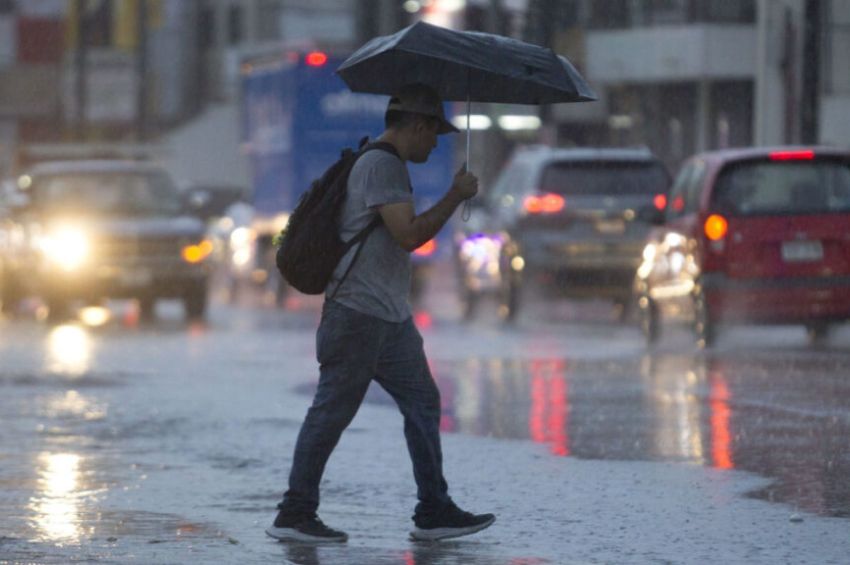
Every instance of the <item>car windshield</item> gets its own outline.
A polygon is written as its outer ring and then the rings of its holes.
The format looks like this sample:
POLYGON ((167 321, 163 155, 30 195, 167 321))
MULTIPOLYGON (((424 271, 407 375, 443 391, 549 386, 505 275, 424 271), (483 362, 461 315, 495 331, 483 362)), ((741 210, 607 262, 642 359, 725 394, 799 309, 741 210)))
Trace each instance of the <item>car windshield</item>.
POLYGON ((638 195, 649 195, 667 191, 668 177, 662 165, 656 162, 600 161, 581 162, 569 161, 555 162, 546 167, 542 175, 541 191, 570 195, 591 196, 596 195, 615 196, 638 195))
POLYGON ((45 175, 35 177, 32 189, 34 203, 39 207, 72 212, 84 212, 96 214, 116 214, 138 216, 176 215, 181 211, 182 205, 178 192, 166 174, 157 172, 101 172, 69 173, 45 175))
POLYGON ((758 161, 735 165, 722 172, 718 180, 713 196, 713 203, 715 208, 728 214, 745 215, 850 212, 850 163, 836 160, 814 160, 810 161, 758 161))

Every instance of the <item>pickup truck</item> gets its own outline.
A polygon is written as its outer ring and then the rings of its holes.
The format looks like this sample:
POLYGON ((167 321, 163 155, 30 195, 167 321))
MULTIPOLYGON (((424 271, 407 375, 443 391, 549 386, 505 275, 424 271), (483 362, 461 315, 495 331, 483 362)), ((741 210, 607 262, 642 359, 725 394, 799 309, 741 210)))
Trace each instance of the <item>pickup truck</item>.
POLYGON ((190 213, 190 208, 164 169, 148 162, 105 160, 48 161, 35 165, 17 178, 17 193, 4 213, 0 251, 0 312, 14 313, 23 299, 35 296, 47 304, 50 319, 65 318, 73 301, 93 303, 109 298, 139 300, 141 317, 152 317, 157 299, 174 298, 182 300, 188 319, 202 318, 206 312, 209 271, 208 258, 213 246, 205 237, 205 225, 190 213))

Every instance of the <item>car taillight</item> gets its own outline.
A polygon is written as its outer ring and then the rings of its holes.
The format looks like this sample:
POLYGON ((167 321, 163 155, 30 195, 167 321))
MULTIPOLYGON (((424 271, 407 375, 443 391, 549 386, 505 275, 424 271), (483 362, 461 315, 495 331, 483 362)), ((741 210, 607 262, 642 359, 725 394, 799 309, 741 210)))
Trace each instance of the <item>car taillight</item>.
POLYGON ((548 214, 560 212, 564 209, 566 203, 564 198, 558 194, 550 193, 546 193, 541 195, 535 195, 527 196, 523 202, 524 209, 531 214, 548 214))
POLYGON ((436 251, 437 245, 435 240, 431 239, 415 250, 414 249, 414 254, 424 257, 430 256, 436 251))
POLYGON ((782 161, 805 160, 813 160, 815 156, 814 151, 810 150, 791 150, 789 151, 777 151, 769 153, 769 159, 773 161, 782 161))
POLYGON ((728 221, 723 216, 716 214, 712 214, 705 220, 704 227, 704 232, 707 238, 711 241, 720 241, 726 236, 728 229, 728 221))
POLYGON ((325 53, 318 51, 313 51, 305 56, 305 61, 309 66, 318 67, 324 66, 328 62, 328 57, 325 53))
POLYGON ((662 211, 666 209, 667 203, 667 196, 664 194, 657 194, 653 199, 653 203, 656 209, 662 211))

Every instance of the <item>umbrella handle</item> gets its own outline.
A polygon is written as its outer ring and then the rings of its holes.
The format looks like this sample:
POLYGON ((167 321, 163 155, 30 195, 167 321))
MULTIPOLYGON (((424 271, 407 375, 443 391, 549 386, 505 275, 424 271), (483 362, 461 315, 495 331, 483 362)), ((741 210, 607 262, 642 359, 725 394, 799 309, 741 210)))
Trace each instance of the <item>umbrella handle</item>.
MULTIPOLYGON (((471 102, 469 78, 471 72, 468 73, 467 111, 466 132, 466 171, 470 171, 470 128, 471 106, 471 102)), ((470 199, 464 200, 461 216, 462 220, 465 222, 469 220, 471 216, 470 199)))

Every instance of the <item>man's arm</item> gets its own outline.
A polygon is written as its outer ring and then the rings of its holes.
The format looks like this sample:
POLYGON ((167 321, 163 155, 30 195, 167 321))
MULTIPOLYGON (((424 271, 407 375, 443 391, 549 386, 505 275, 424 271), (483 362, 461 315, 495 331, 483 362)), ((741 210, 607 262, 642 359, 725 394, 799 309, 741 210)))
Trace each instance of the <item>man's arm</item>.
POLYGON ((452 186, 443 197, 433 207, 416 216, 413 204, 409 202, 387 204, 380 207, 379 212, 386 227, 398 244, 407 251, 411 252, 419 247, 434 237, 450 218, 458 206, 465 200, 477 194, 477 178, 472 174, 462 170, 455 175, 452 186))

